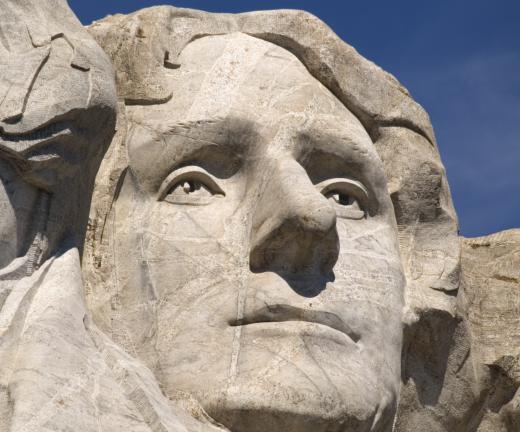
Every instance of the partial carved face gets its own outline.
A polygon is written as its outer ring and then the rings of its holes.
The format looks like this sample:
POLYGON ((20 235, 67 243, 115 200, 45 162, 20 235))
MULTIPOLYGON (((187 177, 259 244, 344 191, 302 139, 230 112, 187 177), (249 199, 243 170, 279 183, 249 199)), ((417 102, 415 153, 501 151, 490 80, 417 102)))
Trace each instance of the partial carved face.
POLYGON ((105 150, 114 132, 116 98, 112 67, 107 57, 77 20, 65 1, 41 2, 28 0, 2 3, 0 10, 0 77, 0 280, 13 280, 34 270, 65 243, 82 248, 94 178, 105 150))
POLYGON ((213 417, 233 430, 264 431, 373 431, 392 423, 400 377, 401 314, 404 280, 398 251, 396 226, 382 165, 370 138, 358 119, 309 73, 293 54, 272 44, 238 33, 229 35, 201 38, 189 44, 179 56, 180 68, 169 71, 176 90, 171 101, 161 105, 127 107, 129 167, 115 209, 116 263, 125 335, 156 374, 166 394, 173 398, 178 390, 192 393, 213 417))

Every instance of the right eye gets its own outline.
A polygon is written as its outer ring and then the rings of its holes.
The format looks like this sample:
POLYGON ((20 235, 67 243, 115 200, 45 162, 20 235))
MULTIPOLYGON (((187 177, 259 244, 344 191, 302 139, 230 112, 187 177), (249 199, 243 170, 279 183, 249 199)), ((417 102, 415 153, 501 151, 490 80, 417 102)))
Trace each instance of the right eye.
POLYGON ((190 205, 206 205, 211 203, 215 198, 225 196, 224 192, 218 184, 215 178, 200 167, 195 167, 194 166, 181 168, 171 173, 164 181, 159 190, 158 196, 158 200, 168 202, 173 204, 190 205))

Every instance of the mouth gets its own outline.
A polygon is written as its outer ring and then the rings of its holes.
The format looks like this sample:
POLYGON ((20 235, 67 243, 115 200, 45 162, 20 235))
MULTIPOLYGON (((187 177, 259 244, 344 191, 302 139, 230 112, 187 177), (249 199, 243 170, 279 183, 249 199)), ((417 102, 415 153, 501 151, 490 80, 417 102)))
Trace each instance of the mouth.
POLYGON ((255 311, 240 319, 230 321, 229 325, 234 327, 239 326, 246 326, 255 324, 266 323, 299 322, 304 322, 317 324, 325 326, 342 333, 349 337, 356 344, 359 340, 361 336, 349 326, 336 314, 324 311, 304 309, 283 304, 276 304, 274 305, 269 305, 255 311))

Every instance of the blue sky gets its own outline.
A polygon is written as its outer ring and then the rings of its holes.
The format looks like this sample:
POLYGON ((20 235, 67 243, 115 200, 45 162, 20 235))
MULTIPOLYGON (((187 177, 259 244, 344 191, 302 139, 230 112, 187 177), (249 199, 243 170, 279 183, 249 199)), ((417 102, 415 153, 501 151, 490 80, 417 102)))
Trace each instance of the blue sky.
POLYGON ((151 5, 165 4, 217 12, 238 12, 263 9, 294 8, 312 12, 333 28, 338 35, 365 56, 396 76, 429 113, 434 127, 460 222, 461 233, 466 236, 477 236, 520 226, 520 0, 444 0, 428 1, 406 0, 368 0, 362 1, 340 0, 246 0, 236 1, 214 0, 102 0, 69 0, 69 4, 84 24, 114 13, 127 13, 151 5))

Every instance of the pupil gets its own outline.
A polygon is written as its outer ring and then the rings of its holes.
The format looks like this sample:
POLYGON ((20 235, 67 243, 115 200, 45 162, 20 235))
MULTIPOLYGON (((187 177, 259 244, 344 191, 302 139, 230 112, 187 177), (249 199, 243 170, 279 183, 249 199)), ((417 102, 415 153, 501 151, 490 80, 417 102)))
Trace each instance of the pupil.
POLYGON ((338 201, 339 204, 344 205, 349 205, 350 199, 350 198, 348 195, 344 194, 339 194, 338 201))
POLYGON ((196 181, 192 181, 188 180, 181 183, 180 186, 184 191, 187 194, 194 192, 202 188, 202 184, 196 181))

